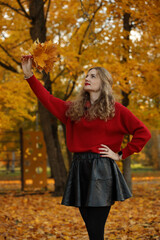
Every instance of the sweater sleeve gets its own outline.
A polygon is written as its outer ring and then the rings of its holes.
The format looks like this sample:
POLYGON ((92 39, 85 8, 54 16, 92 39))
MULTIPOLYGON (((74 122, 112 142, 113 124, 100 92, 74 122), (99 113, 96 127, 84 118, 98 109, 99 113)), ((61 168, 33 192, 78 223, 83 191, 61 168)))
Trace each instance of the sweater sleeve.
POLYGON ((124 134, 129 134, 133 136, 131 141, 129 142, 128 143, 125 148, 121 149, 122 153, 123 153, 122 158, 123 159, 127 158, 129 156, 135 152, 140 152, 151 137, 151 134, 147 127, 127 108, 121 104, 120 105, 120 123, 122 128, 124 132, 124 134))
POLYGON ((67 103, 64 101, 60 99, 55 97, 51 94, 45 88, 35 76, 33 74, 33 76, 27 79, 26 79, 30 86, 33 91, 37 97, 44 106, 45 107, 56 117, 62 122, 65 124, 67 120, 65 113, 67 109, 67 103))

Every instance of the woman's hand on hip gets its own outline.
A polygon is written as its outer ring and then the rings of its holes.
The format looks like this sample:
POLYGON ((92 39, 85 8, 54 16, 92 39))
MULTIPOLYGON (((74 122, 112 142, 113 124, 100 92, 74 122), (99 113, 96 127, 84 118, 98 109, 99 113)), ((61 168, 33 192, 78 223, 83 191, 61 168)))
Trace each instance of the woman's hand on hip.
POLYGON ((102 158, 103 157, 107 157, 112 158, 112 159, 117 161, 121 159, 120 158, 118 154, 118 153, 113 152, 109 147, 103 144, 102 143, 100 149, 99 147, 99 152, 102 158))

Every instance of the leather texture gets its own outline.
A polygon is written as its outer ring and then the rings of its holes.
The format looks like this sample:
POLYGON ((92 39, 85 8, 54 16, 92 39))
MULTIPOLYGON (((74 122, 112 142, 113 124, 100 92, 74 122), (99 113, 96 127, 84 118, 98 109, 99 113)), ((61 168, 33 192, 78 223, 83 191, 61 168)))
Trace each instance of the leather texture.
POLYGON ((100 154, 89 152, 85 152, 83 153, 74 153, 73 158, 68 177, 65 190, 61 204, 68 206, 73 206, 77 207, 84 206, 108 206, 113 205, 117 201, 123 201, 128 198, 133 197, 124 178, 115 160, 107 157, 101 157, 100 154))

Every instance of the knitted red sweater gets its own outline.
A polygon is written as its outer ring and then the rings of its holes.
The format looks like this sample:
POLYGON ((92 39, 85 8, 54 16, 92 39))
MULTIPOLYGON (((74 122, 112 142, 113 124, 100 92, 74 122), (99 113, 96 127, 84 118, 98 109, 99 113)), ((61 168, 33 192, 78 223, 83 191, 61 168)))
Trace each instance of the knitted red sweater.
POLYGON ((148 141, 151 137, 151 134, 145 125, 127 108, 118 102, 115 103, 115 116, 110 120, 106 122, 103 120, 97 119, 89 121, 82 117, 80 121, 75 122, 70 120, 70 118, 66 117, 65 112, 67 108, 66 102, 50 94, 36 78, 33 74, 33 76, 27 80, 31 88, 37 97, 48 110, 62 122, 66 125, 67 146, 70 152, 94 152, 99 153, 100 144, 104 144, 108 146, 112 151, 117 152, 121 150, 123 154, 122 160, 135 152, 140 152, 144 146, 148 141), (133 136, 131 141, 127 144, 125 148, 121 149, 121 145, 125 134, 129 134, 133 136))

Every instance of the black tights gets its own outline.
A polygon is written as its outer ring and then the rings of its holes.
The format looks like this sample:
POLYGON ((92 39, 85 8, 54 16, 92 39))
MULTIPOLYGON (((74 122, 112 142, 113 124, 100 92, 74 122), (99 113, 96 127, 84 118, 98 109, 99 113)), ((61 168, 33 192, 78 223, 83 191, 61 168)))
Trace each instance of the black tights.
POLYGON ((104 240, 104 229, 105 223, 107 219, 111 206, 106 206, 104 207, 80 207, 79 209, 82 217, 84 221, 88 232, 89 238, 91 240, 104 240))

